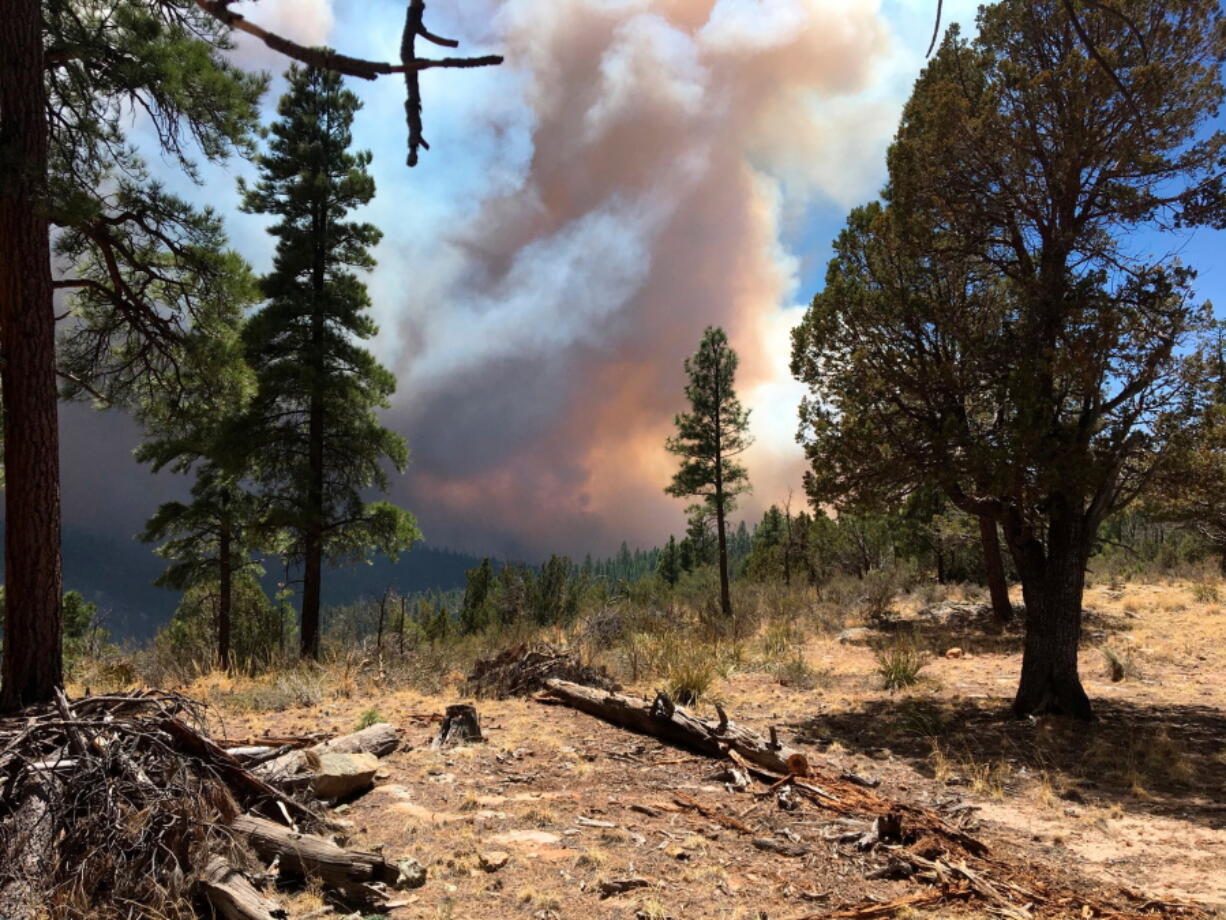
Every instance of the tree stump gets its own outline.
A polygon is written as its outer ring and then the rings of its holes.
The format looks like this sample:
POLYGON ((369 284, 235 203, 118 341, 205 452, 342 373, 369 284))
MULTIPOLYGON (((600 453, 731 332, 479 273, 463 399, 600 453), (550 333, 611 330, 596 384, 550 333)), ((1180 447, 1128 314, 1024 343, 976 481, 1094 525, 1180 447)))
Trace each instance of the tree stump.
POLYGON ((448 706, 439 732, 434 741, 434 748, 441 749, 463 744, 480 742, 484 741, 480 726, 479 715, 474 705, 465 703, 448 706))

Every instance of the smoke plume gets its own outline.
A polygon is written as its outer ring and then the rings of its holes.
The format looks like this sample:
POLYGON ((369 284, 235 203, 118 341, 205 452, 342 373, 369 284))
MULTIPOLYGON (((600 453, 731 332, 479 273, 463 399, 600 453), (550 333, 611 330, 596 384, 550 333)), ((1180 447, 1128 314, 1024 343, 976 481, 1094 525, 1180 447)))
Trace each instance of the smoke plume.
POLYGON ((888 50, 890 33, 875 3, 840 0, 508 0, 496 8, 483 39, 507 56, 500 97, 489 99, 488 130, 509 137, 525 109, 523 163, 429 248, 413 247, 397 322, 399 392, 390 422, 410 435, 415 457, 402 498, 423 517, 429 539, 514 555, 608 550, 620 542, 655 544, 682 525, 683 503, 662 495, 676 462, 662 448, 683 401, 682 365, 707 325, 723 325, 741 357, 739 387, 759 442, 746 458, 755 492, 741 503, 746 518, 800 486, 801 453, 792 440, 797 392, 787 379, 788 329, 795 319, 799 264, 784 245, 816 201, 842 208, 870 192, 897 105, 864 100, 888 50))

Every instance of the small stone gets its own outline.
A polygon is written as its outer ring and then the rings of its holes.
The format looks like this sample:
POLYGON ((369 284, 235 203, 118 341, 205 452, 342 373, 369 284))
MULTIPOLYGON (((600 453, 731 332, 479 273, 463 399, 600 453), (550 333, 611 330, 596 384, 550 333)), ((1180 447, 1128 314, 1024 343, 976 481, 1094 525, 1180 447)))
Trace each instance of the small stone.
POLYGON ((959 659, 965 657, 965 653, 963 649, 959 647, 954 647, 946 650, 945 657, 948 659, 959 659))
POLYGON ((510 858, 509 852, 498 850, 492 850, 483 852, 479 854, 479 860, 481 867, 484 871, 492 873, 498 871, 506 866, 510 858))

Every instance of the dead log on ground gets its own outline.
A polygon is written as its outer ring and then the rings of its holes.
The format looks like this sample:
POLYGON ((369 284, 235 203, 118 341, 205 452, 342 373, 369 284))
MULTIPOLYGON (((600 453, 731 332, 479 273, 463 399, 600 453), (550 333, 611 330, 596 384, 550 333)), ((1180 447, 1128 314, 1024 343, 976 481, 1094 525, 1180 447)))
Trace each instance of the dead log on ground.
POLYGON ((263 897, 245 876, 221 856, 213 856, 197 883, 198 889, 216 913, 227 920, 282 920, 289 915, 274 902, 263 897))
POLYGON ((552 678, 545 682, 547 697, 622 727, 661 738, 722 760, 732 750, 753 765, 778 774, 789 775, 789 759, 795 757, 805 760, 802 753, 783 744, 773 744, 756 732, 722 719, 716 725, 706 722, 675 706, 665 693, 660 693, 654 702, 616 692, 596 689, 552 678))
POLYGON ((169 735, 176 750, 199 759, 219 776, 248 808, 279 820, 283 818, 282 810, 296 820, 304 820, 313 825, 319 823, 320 818, 304 806, 280 792, 245 769, 240 762, 211 740, 176 718, 162 719, 158 726, 169 735))
POLYGON ((546 681, 546 697, 537 698, 544 702, 557 701, 627 729, 654 736, 720 759, 725 757, 777 781, 776 785, 788 783, 819 806, 842 814, 880 816, 898 812, 906 822, 908 836, 917 838, 927 832, 942 837, 968 853, 981 857, 989 850, 982 842, 947 824, 935 812, 895 802, 876 792, 840 778, 839 773, 819 774, 801 752, 780 742, 774 729, 769 739, 730 720, 721 707, 718 721, 706 722, 675 705, 665 693, 659 693, 654 702, 620 693, 598 690, 559 680, 546 681), (820 779, 820 785, 808 780, 820 779))
POLYGON ((348 754, 370 754, 376 757, 383 757, 395 751, 401 743, 397 728, 389 723, 377 723, 359 731, 316 744, 308 748, 295 750, 261 764, 253 770, 256 775, 271 782, 285 780, 304 773, 313 772, 318 766, 318 757, 325 753, 348 754))
POLYGON ((297 833, 276 823, 250 815, 240 815, 232 822, 231 829, 245 839, 262 859, 270 861, 278 858, 282 873, 314 878, 352 900, 377 903, 385 899, 385 894, 376 885, 398 890, 419 887, 425 882, 425 871, 413 860, 406 860, 398 864, 389 863, 381 855, 342 848, 324 838, 308 834, 297 833))

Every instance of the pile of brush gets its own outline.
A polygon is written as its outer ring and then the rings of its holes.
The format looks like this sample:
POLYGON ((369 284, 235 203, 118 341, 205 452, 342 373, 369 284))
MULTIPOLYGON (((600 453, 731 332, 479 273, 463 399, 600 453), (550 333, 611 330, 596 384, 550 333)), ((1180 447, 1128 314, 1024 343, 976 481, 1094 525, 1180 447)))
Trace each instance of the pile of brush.
MULTIPOLYGON (((213 915, 239 920, 265 920, 286 916, 272 896, 277 887, 317 878, 338 902, 373 909, 388 907, 391 891, 424 883, 424 870, 412 859, 395 866, 379 855, 348 850, 321 834, 332 830, 313 801, 315 784, 283 769, 260 776, 262 766, 318 739, 280 739, 276 746, 230 750, 208 737, 200 704, 174 693, 146 692, 70 700, 58 693, 55 704, 0 720, 0 917, 109 918, 144 916, 177 919, 213 915)), ((321 759, 315 755, 300 758, 304 770, 321 759)))
POLYGON ((510 697, 529 696, 545 688, 550 679, 559 679, 603 690, 616 690, 620 687, 603 668, 595 668, 585 664, 572 654, 562 652, 545 643, 531 645, 522 643, 511 647, 494 657, 477 661, 467 681, 467 691, 477 697, 504 699, 510 697))

